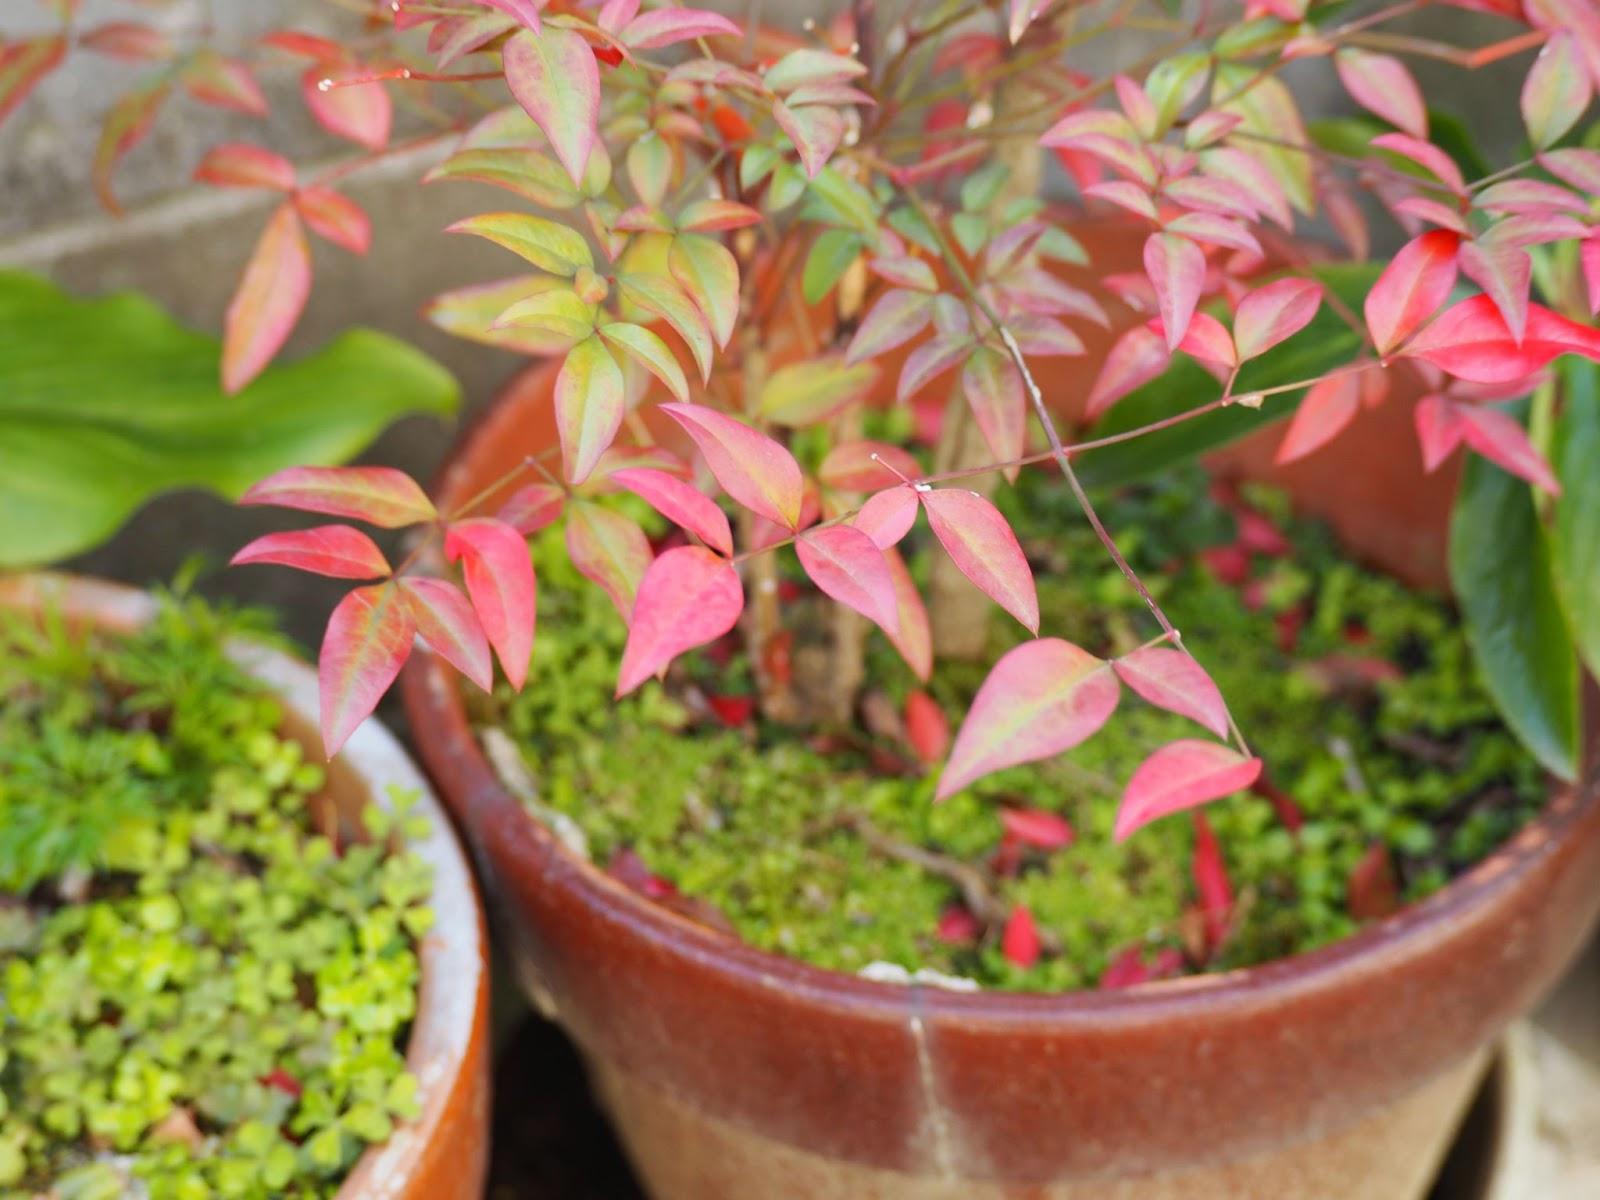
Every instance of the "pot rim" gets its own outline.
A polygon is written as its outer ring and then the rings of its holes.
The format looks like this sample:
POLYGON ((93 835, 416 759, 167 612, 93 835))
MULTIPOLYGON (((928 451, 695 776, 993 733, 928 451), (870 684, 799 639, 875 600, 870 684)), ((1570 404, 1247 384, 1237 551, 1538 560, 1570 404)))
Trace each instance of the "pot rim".
MULTIPOLYGON (((397 1123, 389 1140, 365 1150, 336 1192, 337 1200, 400 1197, 444 1123, 457 1080, 474 1068, 470 1059, 475 1033, 486 1018, 487 982, 483 920, 474 880, 447 814, 431 786, 397 740, 377 719, 366 720, 355 732, 337 757, 360 785, 368 801, 392 809, 391 788, 414 792, 418 798, 415 811, 429 822, 426 836, 405 843, 432 867, 434 927, 418 946, 420 973, 416 1010, 406 1047, 406 1067, 418 1081, 420 1112, 415 1120, 397 1123)), ((0 607, 17 608, 57 604, 64 613, 89 619, 106 628, 130 630, 149 621, 158 610, 154 597, 140 589, 92 577, 50 571, 0 577, 0 607)), ((244 640, 229 647, 229 653, 312 729, 319 702, 317 672, 293 655, 260 642, 244 640)))
MULTIPOLYGON (((492 767, 467 717, 459 674, 420 645, 405 668, 407 705, 417 729, 449 746, 454 767, 470 775, 465 791, 475 796, 457 814, 468 833, 489 814, 471 810, 492 805, 496 816, 510 816, 504 836, 528 839, 546 869, 546 886, 570 890, 636 936, 675 956, 690 956, 754 986, 779 986, 816 1004, 899 1020, 910 1006, 923 1020, 944 1020, 967 1026, 1097 1028, 1157 1025, 1225 1008, 1242 1012, 1277 1008, 1323 988, 1327 980, 1384 975, 1436 948, 1451 933, 1483 919, 1492 901, 1541 868, 1571 830, 1600 815, 1600 763, 1587 762, 1577 783, 1555 781, 1542 812, 1487 857, 1431 895, 1330 944, 1252 966, 1107 990, 1028 992, 984 988, 966 992, 920 982, 883 982, 823 967, 754 946, 648 900, 570 850, 512 794, 492 767)), ((447 502, 479 440, 497 433, 494 416, 510 407, 498 398, 464 428, 433 481, 432 495, 447 502)), ((545 359, 522 368, 502 395, 548 390, 560 365, 545 359)))

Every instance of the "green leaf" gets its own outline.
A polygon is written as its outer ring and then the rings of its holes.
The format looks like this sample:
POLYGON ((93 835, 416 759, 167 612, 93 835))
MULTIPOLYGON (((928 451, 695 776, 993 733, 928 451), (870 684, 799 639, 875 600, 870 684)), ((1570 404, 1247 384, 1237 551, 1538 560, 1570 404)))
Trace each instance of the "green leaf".
POLYGON ((528 148, 493 147, 462 150, 429 172, 424 178, 425 182, 459 179, 485 183, 504 188, 542 207, 564 209, 577 204, 580 194, 563 169, 553 158, 528 148))
POLYGON ((1551 459, 1564 491, 1554 505, 1552 545, 1557 586, 1580 653, 1590 673, 1600 677, 1600 366, 1570 357, 1557 367, 1564 407, 1556 427, 1551 459))
POLYGON ((856 233, 841 229, 829 229, 818 236, 807 256, 802 275, 802 292, 807 304, 818 304, 833 288, 862 250, 864 242, 856 233))
POLYGON ((522 213, 490 213, 464 219, 449 227, 446 232, 471 234, 485 238, 517 254, 540 269, 558 275, 572 277, 582 267, 593 267, 592 251, 582 236, 566 226, 544 218, 522 213))
POLYGON ((234 397, 224 396, 218 382, 219 345, 215 339, 185 329, 152 302, 130 293, 82 301, 27 273, 0 272, 0 513, 0 567, 30 566, 80 553, 112 534, 135 509, 160 492, 193 486, 234 498, 259 479, 285 466, 338 464, 360 451, 390 422, 408 411, 450 413, 459 401, 459 388, 442 366, 404 343, 369 330, 352 330, 305 359, 271 366, 234 397))
POLYGON ((820 422, 862 396, 876 379, 879 369, 872 363, 847 364, 837 355, 784 366, 770 375, 760 393, 758 409, 762 416, 781 425, 802 427, 820 422))
MULTIPOLYGON (((1287 393, 1268 397, 1258 410, 1236 405, 1084 455, 1078 471, 1086 484, 1115 485, 1157 472, 1227 444, 1264 425, 1291 416, 1302 393, 1287 393)), ((1243 367, 1235 392, 1241 395, 1311 378, 1355 359, 1363 344, 1361 335, 1351 328, 1330 305, 1324 305, 1307 328, 1243 367)), ((1094 430, 1095 437, 1125 432, 1195 408, 1221 395, 1221 384, 1185 355, 1159 377, 1126 396, 1094 430)), ((1318 268, 1313 272, 1347 307, 1357 312, 1383 264, 1341 264, 1318 268)))
POLYGON ((1510 728, 1543 766, 1568 781, 1576 777, 1580 735, 1578 661, 1554 587, 1550 541, 1538 520, 1529 486, 1475 454, 1466 461, 1450 528, 1450 573, 1466 631, 1487 688, 1510 728))

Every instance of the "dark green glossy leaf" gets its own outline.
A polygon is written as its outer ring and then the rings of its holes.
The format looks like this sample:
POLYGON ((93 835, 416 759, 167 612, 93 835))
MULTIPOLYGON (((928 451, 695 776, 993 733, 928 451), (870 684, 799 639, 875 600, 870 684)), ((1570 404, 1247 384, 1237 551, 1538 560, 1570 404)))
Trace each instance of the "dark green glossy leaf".
POLYGON ((1450 573, 1468 637, 1486 685, 1510 728, 1544 766, 1565 780, 1576 777, 1579 742, 1578 661, 1553 580, 1550 542, 1538 519, 1529 486, 1478 456, 1470 455, 1465 465, 1450 530, 1450 573))
POLYGON ((351 331, 307 358, 271 367, 235 397, 224 396, 218 380, 218 341, 183 328, 152 302, 130 293, 80 301, 42 280, 19 272, 0 272, 0 568, 33 565, 81 552, 108 536, 141 504, 162 491, 195 486, 232 496, 282 466, 337 464, 358 452, 391 421, 410 411, 452 412, 459 390, 448 372, 420 351, 368 329, 351 331))
POLYGON ((1600 366, 1570 357, 1558 366, 1563 409, 1556 426, 1551 458, 1564 491, 1554 505, 1552 545, 1558 589, 1579 650, 1590 673, 1600 678, 1600 366))
MULTIPOLYGON (((1267 424, 1292 415, 1303 391, 1269 396, 1259 409, 1234 406, 1082 456, 1078 473, 1089 484, 1114 485, 1163 470, 1228 443, 1267 424)), ((1354 360, 1362 345, 1362 337, 1326 302, 1308 327, 1243 368, 1235 394, 1244 394, 1315 377, 1354 360)), ((1194 408, 1221 395, 1221 384, 1187 357, 1179 356, 1164 374, 1122 399, 1093 431, 1094 436, 1104 436, 1138 428, 1194 408)), ((1383 264, 1339 264, 1318 269, 1317 277, 1355 313, 1383 264)))

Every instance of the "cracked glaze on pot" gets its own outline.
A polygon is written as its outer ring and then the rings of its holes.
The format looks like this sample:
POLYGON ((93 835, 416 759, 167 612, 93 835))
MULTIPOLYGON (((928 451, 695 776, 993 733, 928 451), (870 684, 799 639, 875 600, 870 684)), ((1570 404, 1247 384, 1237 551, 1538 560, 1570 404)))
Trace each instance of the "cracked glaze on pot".
MULTIPOLYGON (((1475 1082, 1485 1047, 1556 980, 1591 928, 1600 902, 1600 788, 1557 790, 1541 820, 1439 894, 1332 947, 1248 970, 1170 981, 1116 993, 970 994, 870 982, 767 954, 653 905, 563 849, 502 786, 473 737, 453 673, 437 660, 419 655, 404 675, 405 698, 425 761, 474 845, 486 883, 503 911, 525 989, 575 1036, 652 1192, 663 1200, 756 1200, 811 1197, 1045 1200, 1133 1196, 1414 1197, 1423 1191, 1475 1082)), ((461 444, 438 489, 442 508, 477 491, 525 454, 548 444, 553 368, 532 368, 461 444)), ((1374 559, 1437 541, 1449 499, 1436 480, 1384 515, 1387 527, 1355 542, 1374 559)), ((1403 397, 1360 418, 1341 440, 1348 452, 1392 465, 1410 404, 1403 397)), ((1332 501, 1300 490, 1296 498, 1313 511, 1332 501)))
MULTIPOLYGON (((409 844, 433 869, 435 926, 418 948, 421 973, 417 1014, 407 1046, 406 1066, 418 1078, 421 1112, 415 1121, 399 1123, 389 1140, 363 1154, 337 1193, 338 1200, 480 1200, 486 1168, 488 1108, 488 975, 482 917, 466 859, 433 792, 394 737, 375 719, 362 724, 329 768, 327 792, 346 816, 369 800, 387 807, 390 787, 417 792, 417 813, 428 821, 429 834, 409 844)), ((53 574, 0 577, 0 607, 36 612, 50 607, 71 622, 87 622, 110 630, 131 630, 151 619, 155 611, 153 599, 142 591, 92 579, 53 574)), ((289 729, 313 757, 320 758, 320 741, 316 739, 317 681, 315 671, 293 657, 257 644, 240 643, 229 652, 277 695, 289 714, 289 729)))

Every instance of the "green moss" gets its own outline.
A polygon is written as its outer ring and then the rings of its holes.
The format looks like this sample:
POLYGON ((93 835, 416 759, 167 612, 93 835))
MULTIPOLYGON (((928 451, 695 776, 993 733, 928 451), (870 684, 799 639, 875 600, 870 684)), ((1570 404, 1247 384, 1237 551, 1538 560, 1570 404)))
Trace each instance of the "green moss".
MULTIPOLYGON (((224 643, 248 623, 195 602, 173 600, 151 628, 125 639, 88 638, 10 618, 0 628, 0 1196, 98 1200, 138 1193, 155 1200, 330 1196, 367 1144, 386 1139, 395 1120, 415 1113, 415 1083, 404 1069, 403 1041, 415 1011, 418 974, 415 940, 429 925, 430 869, 419 859, 376 842, 336 847, 311 829, 307 811, 325 776, 283 732, 280 705, 224 654, 224 643)), ((373 809, 363 818, 373 838, 388 839, 398 818, 373 809)))
MULTIPOLYGON (((1184 914, 1197 904, 1191 874, 1192 822, 1169 817, 1117 846, 1110 835, 1120 789, 1140 760, 1162 742, 1199 731, 1125 693, 1122 710, 1100 734, 1053 762, 1006 771, 936 808, 930 780, 877 777, 850 757, 824 756, 782 730, 691 728, 688 712, 657 684, 616 706, 609 701, 624 629, 606 600, 575 577, 551 538, 535 546, 541 581, 541 626, 530 685, 519 697, 500 692, 484 712, 522 747, 545 803, 579 822, 599 863, 628 847, 681 891, 720 910, 748 942, 847 972, 878 960, 969 976, 986 985, 1047 991, 1093 986, 1114 954, 1130 945, 1183 947, 1184 914), (1024 972, 1006 961, 991 937, 978 947, 950 947, 934 936, 940 913, 958 897, 947 879, 874 851, 856 831, 863 815, 880 834, 972 864, 986 863, 999 841, 1001 803, 1060 811, 1077 829, 1076 842, 995 885, 1004 901, 1026 903, 1060 948, 1024 972)), ((1106 500, 1108 515, 1129 554, 1220 686, 1275 784, 1294 799, 1306 822, 1294 837, 1263 798, 1246 793, 1208 808, 1239 902, 1236 930, 1208 970, 1263 961, 1343 938, 1356 927, 1346 903, 1350 873, 1375 841, 1390 848, 1406 898, 1419 898, 1486 853, 1535 812, 1542 793, 1538 771, 1496 721, 1448 605, 1342 561, 1321 529, 1293 524, 1294 556, 1254 560, 1255 612, 1197 560, 1199 551, 1234 539, 1233 517, 1194 481, 1106 500), (1381 681, 1363 703, 1339 701, 1313 664, 1334 655, 1401 663, 1404 676, 1381 681), (1303 605, 1309 613, 1293 655, 1278 648, 1278 616, 1303 605), (1417 739, 1457 760, 1447 769, 1417 758, 1417 739)), ((1150 636, 1148 619, 1062 489, 1032 473, 1003 500, 1036 565, 1045 630, 1105 654, 1127 652, 1150 636)), ((952 714, 961 711, 985 669, 943 666, 930 689, 952 714)), ((870 675, 899 698, 915 681, 875 633, 870 675)), ((738 665, 720 672, 702 658, 690 672, 726 692, 741 689, 738 665)), ((1015 624, 996 616, 995 653, 1027 636, 1015 624)), ((1250 498, 1289 525, 1281 497, 1261 491, 1250 498)))

